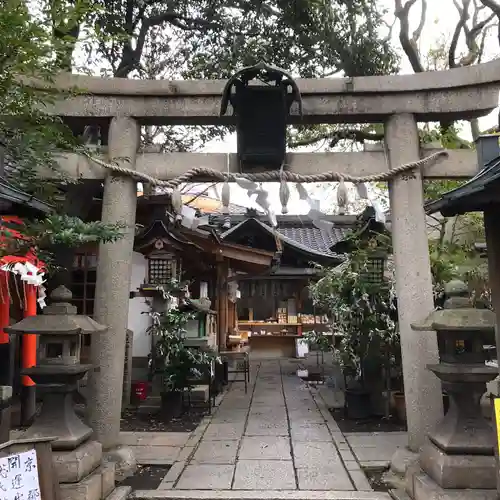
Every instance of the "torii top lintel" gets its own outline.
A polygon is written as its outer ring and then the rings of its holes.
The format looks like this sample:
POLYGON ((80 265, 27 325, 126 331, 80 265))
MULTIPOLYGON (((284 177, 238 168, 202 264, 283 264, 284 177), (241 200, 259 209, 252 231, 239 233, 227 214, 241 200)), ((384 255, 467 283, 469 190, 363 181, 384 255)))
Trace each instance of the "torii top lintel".
MULTIPOLYGON (((411 113, 420 121, 433 121, 476 118, 487 114, 498 106, 498 92, 500 88, 500 58, 491 62, 443 71, 426 72, 412 75, 396 75, 341 78, 295 79, 302 98, 303 114, 301 118, 296 105, 291 108, 289 123, 339 123, 384 122, 393 114, 411 113)), ((222 95, 227 80, 192 80, 180 81, 158 80, 134 80, 115 78, 88 77, 83 75, 61 74, 54 82, 55 90, 70 91, 77 88, 78 92, 61 98, 46 108, 51 113, 73 119, 89 122, 120 116, 131 116, 146 124, 176 124, 221 125, 234 123, 234 116, 220 116, 222 95)), ((49 85, 38 81, 33 81, 34 86, 49 85)))

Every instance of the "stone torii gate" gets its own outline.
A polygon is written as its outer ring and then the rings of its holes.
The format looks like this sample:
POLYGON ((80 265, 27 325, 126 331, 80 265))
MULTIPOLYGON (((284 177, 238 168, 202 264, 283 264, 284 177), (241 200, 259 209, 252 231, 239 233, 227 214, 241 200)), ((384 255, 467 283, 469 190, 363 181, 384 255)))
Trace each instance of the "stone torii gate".
MULTIPOLYGON (((382 172, 419 159, 434 151, 420 147, 417 123, 470 119, 486 115, 497 107, 500 84, 500 60, 471 67, 411 75, 362 77, 343 79, 300 79, 296 81, 302 95, 303 117, 291 113, 290 123, 385 123, 385 148, 356 153, 300 153, 288 155, 287 162, 292 172, 300 174, 314 174, 331 171, 358 176, 382 172)), ((196 166, 210 167, 222 172, 227 172, 226 155, 216 154, 184 153, 157 154, 140 151, 139 132, 141 125, 223 125, 232 123, 232 117, 218 115, 225 81, 145 81, 62 75, 55 83, 60 90, 79 89, 79 93, 49 104, 49 111, 62 117, 71 124, 109 124, 108 147, 95 154, 104 160, 161 179, 169 180, 196 166)), ((410 449, 416 452, 427 434, 441 418, 443 411, 440 384, 425 365, 438 361, 436 334, 416 335, 409 325, 428 316, 434 307, 421 178, 468 178, 476 173, 476 157, 473 151, 449 151, 449 157, 419 171, 399 175, 389 182, 393 241, 396 270, 399 318, 410 449)), ((119 435, 124 355, 136 206, 136 180, 129 176, 117 175, 86 157, 70 154, 60 160, 61 169, 78 179, 105 179, 102 213, 102 220, 107 223, 124 222, 128 227, 125 237, 117 242, 100 246, 96 289, 95 320, 109 326, 109 333, 92 341, 92 361, 95 367, 90 379, 90 420, 98 440, 112 453, 120 444, 119 435)), ((230 155, 229 170, 235 174, 239 171, 236 155, 230 155)))

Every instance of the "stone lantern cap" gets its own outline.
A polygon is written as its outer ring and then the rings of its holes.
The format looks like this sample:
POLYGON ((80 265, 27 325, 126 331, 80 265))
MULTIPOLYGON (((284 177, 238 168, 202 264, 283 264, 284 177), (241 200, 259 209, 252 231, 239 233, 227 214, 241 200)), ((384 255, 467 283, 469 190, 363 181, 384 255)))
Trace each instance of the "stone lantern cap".
POLYGON ((444 304, 444 309, 434 311, 423 321, 412 324, 411 328, 416 331, 443 331, 460 333, 465 332, 480 332, 486 334, 495 332, 496 316, 491 310, 474 308, 468 296, 469 292, 466 284, 459 280, 453 280, 445 285, 445 295, 447 299, 444 304))
POLYGON ((22 334, 55 335, 88 334, 104 333, 107 329, 107 327, 98 323, 88 316, 77 314, 77 307, 71 304, 72 294, 65 286, 61 285, 50 294, 51 304, 43 309, 43 314, 34 316, 27 317, 15 324, 5 329, 6 332, 17 335, 22 334))
POLYGON ((494 333, 496 319, 495 315, 492 311, 484 309, 476 309, 472 308, 435 310, 424 320, 411 325, 412 329, 416 331, 428 331, 471 332, 494 333))

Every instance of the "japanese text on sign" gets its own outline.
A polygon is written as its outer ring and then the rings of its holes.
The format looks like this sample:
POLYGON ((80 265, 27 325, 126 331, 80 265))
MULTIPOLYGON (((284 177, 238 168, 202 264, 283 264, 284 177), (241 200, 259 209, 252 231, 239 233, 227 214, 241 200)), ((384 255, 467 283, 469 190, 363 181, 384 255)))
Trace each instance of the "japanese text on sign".
POLYGON ((41 498, 38 475, 37 459, 35 450, 29 450, 29 451, 0 458, 0 500, 41 500, 41 498))

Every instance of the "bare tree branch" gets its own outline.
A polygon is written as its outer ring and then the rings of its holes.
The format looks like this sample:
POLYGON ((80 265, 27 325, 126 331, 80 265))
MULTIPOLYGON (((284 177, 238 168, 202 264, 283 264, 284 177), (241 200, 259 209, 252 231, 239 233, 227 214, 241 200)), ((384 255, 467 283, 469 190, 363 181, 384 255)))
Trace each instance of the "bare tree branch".
MULTIPOLYGON (((497 0, 480 0, 482 4, 486 7, 490 8, 495 15, 498 19, 500 21, 500 2, 497 0)), ((498 25, 498 35, 497 35, 499 43, 500 45, 500 23, 498 25)))
POLYGON ((205 194, 216 185, 216 183, 212 183, 214 184, 211 184, 202 191, 194 196, 194 197, 185 202, 184 201, 184 205, 188 206, 192 203, 197 199, 205 194))
POLYGON ((478 62, 482 57, 484 50, 484 44, 487 33, 492 26, 491 22, 495 17, 494 12, 481 21, 479 21, 479 14, 485 7, 479 4, 474 0, 474 11, 472 15, 472 26, 470 29, 467 22, 470 17, 469 10, 470 4, 470 0, 462 0, 462 5, 456 0, 454 0, 454 4, 460 16, 460 18, 456 26, 449 51, 449 64, 450 68, 468 66, 478 62), (457 64, 456 60, 456 50, 460 34, 463 30, 468 51, 457 64))
POLYGON ((335 147, 341 140, 353 140, 359 143, 363 143, 367 141, 371 141, 378 142, 384 139, 384 134, 363 130, 349 129, 347 130, 331 131, 320 134, 310 138, 307 138, 292 142, 288 145, 292 148, 311 145, 323 140, 329 140, 329 147, 335 147))
POLYGON ((127 3, 126 20, 126 31, 128 38, 123 47, 121 61, 115 72, 114 76, 120 78, 126 78, 131 71, 140 70, 140 63, 146 40, 150 28, 166 23, 186 31, 194 31, 203 28, 212 28, 217 29, 222 27, 219 24, 200 18, 187 17, 171 11, 167 11, 147 17, 145 17, 145 7, 141 8, 134 21, 129 20, 129 6, 132 10, 131 16, 133 14, 134 2, 127 3), (131 42, 134 37, 134 29, 140 22, 141 24, 134 49, 131 42))
POLYGON ((395 0, 395 16, 400 20, 400 30, 399 37, 401 45, 415 73, 425 72, 425 69, 421 61, 417 43, 425 22, 426 10, 427 5, 426 0, 421 0, 422 8, 419 25, 413 33, 412 37, 410 40, 409 14, 410 10, 418 0, 409 0, 403 5, 402 0, 395 0))
POLYGON ((449 51, 448 56, 448 64, 450 68, 454 68, 458 66, 456 62, 456 51, 461 32, 464 28, 469 17, 470 0, 462 0, 462 5, 461 7, 457 0, 453 0, 453 2, 460 15, 459 20, 456 25, 451 42, 449 51))
POLYGON ((427 7, 427 0, 422 0, 421 10, 421 14, 419 24, 417 28, 413 33, 412 38, 412 42, 416 45, 419 40, 423 30, 425 23, 426 19, 427 7))

